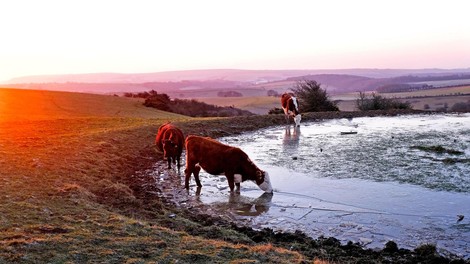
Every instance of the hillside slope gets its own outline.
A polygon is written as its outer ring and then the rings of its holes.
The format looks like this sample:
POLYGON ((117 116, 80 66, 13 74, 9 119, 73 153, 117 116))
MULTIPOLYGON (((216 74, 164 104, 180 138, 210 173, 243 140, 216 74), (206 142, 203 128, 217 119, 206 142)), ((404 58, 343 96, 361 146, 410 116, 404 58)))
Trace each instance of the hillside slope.
POLYGON ((9 89, 2 88, 0 91, 0 120, 28 120, 51 119, 66 118, 89 117, 118 117, 141 118, 177 118, 183 116, 157 110, 153 108, 146 107, 142 105, 143 100, 113 96, 79 93, 31 90, 9 89))
POLYGON ((153 148, 153 144, 158 126, 167 121, 188 122, 189 118, 142 107, 140 103, 129 99, 95 95, 17 90, 0 90, 0 215, 0 263, 170 263, 174 262, 185 263, 229 262, 239 259, 251 262, 298 263, 305 259, 301 254, 265 243, 256 245, 245 235, 213 224, 207 227, 183 217, 168 218, 170 207, 166 207, 156 194, 159 190, 154 181, 136 176, 136 171, 150 167, 163 156, 153 148), (204 231, 212 237, 200 236, 184 230, 204 231), (152 193, 152 197, 146 197, 146 193, 135 191, 143 188, 152 193))

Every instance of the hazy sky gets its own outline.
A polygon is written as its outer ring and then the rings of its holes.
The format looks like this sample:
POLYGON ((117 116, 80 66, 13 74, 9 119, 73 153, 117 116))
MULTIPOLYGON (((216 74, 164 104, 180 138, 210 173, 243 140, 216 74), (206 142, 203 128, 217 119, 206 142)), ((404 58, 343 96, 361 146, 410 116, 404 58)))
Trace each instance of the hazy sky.
POLYGON ((134 73, 189 69, 235 68, 240 69, 320 69, 345 68, 470 68, 470 21, 468 17, 470 1, 466 0, 435 1, 407 0, 382 1, 378 0, 323 0, 287 1, 237 0, 170 0, 158 1, 130 0, 126 1, 114 0, 0 0, 0 82, 15 77, 30 75, 105 72, 134 73))

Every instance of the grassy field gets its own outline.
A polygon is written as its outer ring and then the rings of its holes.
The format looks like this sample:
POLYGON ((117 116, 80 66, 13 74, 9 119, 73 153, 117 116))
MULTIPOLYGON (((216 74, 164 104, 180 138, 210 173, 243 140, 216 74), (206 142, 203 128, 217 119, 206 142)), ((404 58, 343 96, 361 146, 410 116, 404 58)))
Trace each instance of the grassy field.
MULTIPOLYGON (((159 225, 159 221, 168 222, 168 209, 157 198, 145 199, 131 187, 136 182, 131 180, 135 170, 155 162, 149 156, 159 158, 153 147, 154 136, 159 125, 167 121, 190 122, 189 118, 142 107, 140 102, 129 99, 98 95, 37 91, 0 89, 0 198, 0 263, 146 263, 153 261, 170 263, 221 262, 261 262, 298 263, 307 258, 298 253, 282 248, 275 247, 268 243, 255 245, 227 242, 231 236, 238 236, 235 241, 251 241, 247 236, 220 231, 220 238, 210 239, 191 235, 176 226, 183 225, 197 229, 200 225, 187 219, 176 219, 175 229, 167 228, 173 224, 159 225)), ((212 227, 216 233, 218 227, 212 227)))
POLYGON ((261 96, 256 96, 254 97, 215 97, 197 98, 197 100, 210 104, 222 106, 234 106, 234 107, 249 111, 256 114, 268 114, 269 110, 275 107, 280 108, 280 98, 275 97, 261 96))
MULTIPOLYGON (((385 97, 392 98, 399 98, 404 101, 409 101, 414 109, 419 110, 435 110, 441 108, 446 104, 450 107, 456 103, 463 102, 468 102, 470 99, 470 86, 461 86, 457 87, 451 87, 418 91, 398 93, 388 93, 380 94, 385 97), (457 95, 459 94, 467 94, 465 95, 457 95)), ((247 97, 207 97, 195 98, 199 101, 211 104, 226 106, 232 106, 258 114, 267 114, 269 110, 276 107, 280 108, 280 99, 275 97, 261 96, 247 97)), ((349 93, 331 96, 331 100, 338 100, 338 106, 341 111, 356 111, 356 101, 359 97, 358 93, 349 93)))
MULTIPOLYGON (((275 233, 271 230, 256 231, 248 227, 236 227, 223 219, 179 207, 161 200, 158 194, 164 186, 157 186, 153 178, 140 176, 136 172, 153 166, 163 157, 153 146, 155 133, 161 124, 168 121, 175 122, 186 134, 197 134, 216 137, 283 123, 283 115, 228 118, 190 118, 143 107, 139 101, 111 96, 54 92, 0 89, 0 227, 0 263, 332 263, 360 263, 365 261, 409 263, 428 260, 449 261, 436 253, 435 249, 427 247, 411 251, 388 246, 381 251, 363 249, 355 244, 342 245, 333 238, 310 239, 301 233, 275 233)), ((305 120, 318 120, 324 118, 342 118, 341 113, 304 114, 305 120)), ((391 113, 356 113, 362 115, 382 115, 391 113)), ((167 170, 157 167, 159 174, 167 170)))

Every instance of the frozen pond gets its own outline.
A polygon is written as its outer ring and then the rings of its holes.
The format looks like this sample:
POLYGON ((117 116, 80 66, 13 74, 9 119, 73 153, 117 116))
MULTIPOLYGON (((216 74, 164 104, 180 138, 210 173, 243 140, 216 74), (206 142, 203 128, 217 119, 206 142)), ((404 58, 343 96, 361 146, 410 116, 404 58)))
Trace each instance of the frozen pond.
MULTIPOLYGON (((392 240, 398 243, 399 247, 412 248, 425 243, 436 244, 438 248, 468 258, 470 254, 470 114, 455 115, 417 115, 393 117, 370 117, 303 123, 300 128, 286 127, 275 127, 237 136, 219 139, 223 142, 243 149, 259 167, 269 172, 275 190, 273 195, 264 194, 252 182, 243 182, 240 195, 229 194, 225 177, 201 173, 202 190, 197 200, 229 215, 233 219, 256 228, 268 228, 291 231, 300 230, 314 238, 321 236, 333 236, 345 242, 349 241, 358 242, 368 247, 383 247, 387 241, 392 240), (439 153, 428 148, 439 146, 456 153, 439 153), (460 222, 457 215, 466 215, 460 222)), ((190 196, 196 197, 193 178, 190 196)))

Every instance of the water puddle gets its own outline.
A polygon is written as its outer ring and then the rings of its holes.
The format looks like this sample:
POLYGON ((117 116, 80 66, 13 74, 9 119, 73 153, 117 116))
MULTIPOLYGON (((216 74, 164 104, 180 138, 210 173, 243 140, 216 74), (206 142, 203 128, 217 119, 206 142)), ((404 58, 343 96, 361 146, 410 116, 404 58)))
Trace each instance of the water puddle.
MULTIPOLYGON (((269 171, 274 189, 274 195, 265 194, 252 182, 242 182, 241 194, 229 194, 225 176, 214 176, 201 172, 202 189, 196 189, 193 179, 189 194, 184 194, 181 185, 166 191, 177 203, 196 207, 201 204, 208 205, 212 213, 228 217, 234 221, 260 229, 266 227, 281 231, 292 231, 299 230, 315 238, 319 236, 333 236, 344 242, 351 241, 373 248, 382 248, 387 241, 392 240, 398 243, 399 247, 412 248, 425 243, 435 244, 442 251, 448 251, 466 258, 470 256, 470 165, 467 161, 470 157, 470 114, 449 115, 355 118, 351 120, 344 119, 305 123, 298 129, 291 127, 275 127, 234 137, 221 138, 224 143, 242 148, 260 168, 269 171), (463 152, 458 155, 423 151, 412 146, 436 146, 463 152), (443 162, 448 158, 458 158, 458 162, 443 162), (465 215, 464 220, 458 221, 458 215, 465 215)), ((175 178, 165 175, 156 176, 157 182, 170 181, 182 182, 184 175, 175 178)))

